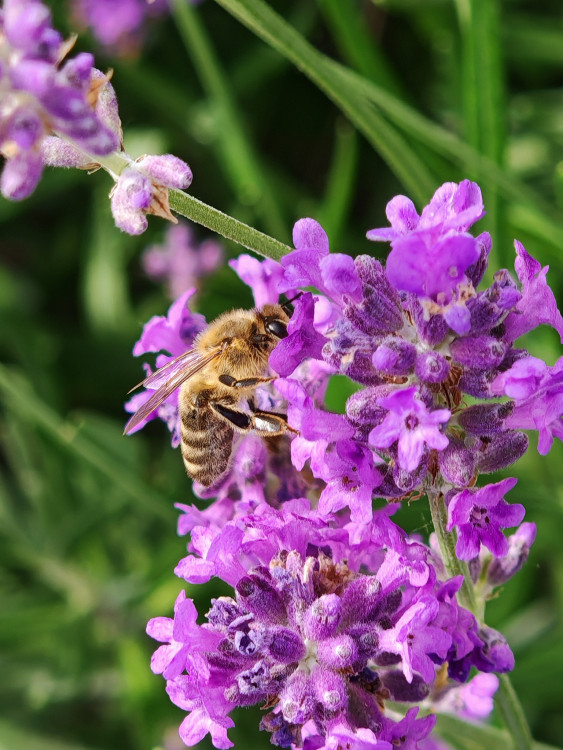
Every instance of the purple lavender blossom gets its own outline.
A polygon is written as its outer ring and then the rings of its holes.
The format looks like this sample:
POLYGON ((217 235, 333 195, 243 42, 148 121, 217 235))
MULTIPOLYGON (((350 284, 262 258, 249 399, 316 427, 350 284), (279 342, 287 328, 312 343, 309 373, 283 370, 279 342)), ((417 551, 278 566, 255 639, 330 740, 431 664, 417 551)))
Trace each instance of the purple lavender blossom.
POLYGON ((216 241, 209 239, 198 244, 195 239, 194 234, 190 226, 183 222, 168 229, 163 244, 150 246, 144 251, 141 261, 146 274, 155 280, 165 282, 170 298, 174 300, 189 288, 198 286, 201 278, 212 273, 222 264, 224 253, 222 246, 216 241))
POLYGON ((504 427, 535 430, 539 431, 538 452, 544 456, 550 451, 554 437, 563 439, 563 357, 551 368, 542 361, 533 357, 525 357, 515 362, 510 369, 498 375, 491 384, 491 391, 496 395, 506 395, 514 400, 514 407, 504 421, 504 427))
POLYGON ((109 80, 93 67, 93 56, 84 52, 62 64, 58 63, 68 52, 67 45, 52 27, 50 10, 38 0, 5 0, 3 13, 0 17, 0 34, 3 38, 2 69, 3 88, 0 115, 0 151, 6 159, 0 185, 3 196, 13 200, 20 200, 32 194, 41 176, 43 167, 42 145, 45 138, 54 135, 62 136, 73 146, 89 154, 104 156, 116 151, 120 145, 120 136, 98 112, 96 104, 109 80))
POLYGON ((499 687, 499 681, 497 676, 493 674, 482 673, 478 674, 465 684, 451 690, 444 695, 436 704, 438 710, 454 714, 473 721, 482 721, 489 717, 493 709, 493 698, 499 687))
MULTIPOLYGON (((242 254, 238 258, 229 261, 229 265, 246 284, 252 289, 256 306, 260 307, 266 304, 276 304, 279 298, 278 287, 283 277, 284 273, 282 266, 278 263, 268 258, 261 261, 247 254, 242 254)), ((295 296, 293 289, 289 293, 291 297, 295 296)))
MULTIPOLYGON (((417 704, 425 699, 454 640, 462 641, 461 628, 477 631, 473 616, 466 611, 467 619, 457 617, 458 604, 438 597, 441 589, 435 572, 392 580, 388 573, 377 576, 388 555, 406 551, 404 535, 399 529, 389 534, 390 519, 376 517, 363 528, 370 531, 351 545, 341 523, 318 517, 305 500, 295 500, 277 511, 262 505, 255 512, 234 518, 220 529, 207 527, 195 536, 192 526, 192 557, 208 561, 207 575, 218 575, 235 588, 235 594, 214 599, 204 627, 197 625, 194 604, 180 595, 173 620, 157 618, 149 623, 148 632, 163 643, 153 656, 152 669, 168 678, 168 691, 174 703, 191 712, 180 729, 183 740, 191 745, 209 731, 216 747, 228 747, 228 738, 218 727, 228 728, 232 708, 266 702, 277 707, 263 717, 261 727, 272 734, 272 743, 282 746, 325 743, 328 748, 337 734, 356 735, 375 747, 397 746, 412 748, 431 731, 435 717, 418 718, 416 704, 398 723, 384 712, 385 699, 417 704), (372 539, 380 536, 383 527, 389 544, 395 538, 397 549, 378 548, 376 556, 372 539), (202 732, 195 734, 196 721, 202 732)), ((194 577, 197 565, 183 565, 178 570, 194 577)), ((419 545, 417 555, 422 563, 423 545, 419 545)), ((461 656, 471 652, 471 642, 461 656)))
MULTIPOLYGON (((484 214, 479 187, 466 181, 441 187, 419 217, 409 200, 400 196, 387 207, 392 228, 373 231, 373 239, 391 240, 393 259, 385 266, 371 257, 330 253, 327 234, 314 219, 303 219, 294 226, 294 249, 280 264, 243 257, 231 264, 253 291, 258 304, 277 301, 278 294, 311 286, 297 298, 286 336, 271 355, 270 366, 284 377, 255 392, 259 407, 285 413, 296 434, 284 436, 272 451, 254 434, 245 435, 234 448, 231 470, 212 488, 197 493, 215 501, 203 510, 183 505, 178 532, 189 533, 188 550, 175 572, 192 585, 218 576, 236 591, 212 601, 206 626, 198 626, 193 605, 178 599, 174 620, 159 619, 149 627, 162 645, 154 658, 154 670, 168 678, 168 692, 175 703, 190 713, 182 725, 181 736, 191 746, 209 732, 216 747, 229 747, 230 712, 237 706, 267 704, 261 726, 280 747, 336 750, 342 744, 361 750, 427 747, 435 718, 418 714, 420 703, 482 720, 490 711, 497 680, 490 673, 511 671, 515 659, 505 638, 460 605, 462 575, 448 581, 439 551, 407 536, 392 520, 398 501, 374 511, 373 498, 416 499, 426 492, 446 498, 449 533, 457 531, 457 556, 467 561, 480 598, 521 568, 534 538, 535 526, 525 523, 507 540, 502 530, 520 524, 525 508, 503 500, 516 479, 475 488, 476 477, 514 463, 528 447, 522 429, 538 429, 542 453, 561 435, 563 358, 553 368, 512 346, 516 337, 546 322, 560 331, 561 322, 541 267, 517 244, 517 283, 506 269, 497 272, 490 287, 478 292, 492 246, 488 234, 473 238, 468 229, 484 214), (348 399, 345 415, 332 413, 325 406, 325 389, 332 374, 346 375, 362 387, 348 399), (406 714, 400 721, 387 711, 387 700, 404 703, 406 714), (461 689, 473 668, 490 677, 461 689), (218 638, 217 645, 206 646, 208 633, 218 638), (545 315, 534 308, 544 303, 545 315)), ((151 327, 142 346, 158 347, 162 334, 151 327)))
POLYGON ((99 42, 124 56, 131 56, 137 51, 143 38, 144 25, 147 19, 161 15, 168 11, 168 0, 155 0, 149 3, 144 0, 78 0, 75 10, 77 17, 82 24, 91 28, 94 35, 99 42))
POLYGON ((399 390, 386 397, 378 399, 378 405, 388 412, 384 420, 370 432, 369 443, 376 448, 388 448, 393 442, 398 441, 398 464, 408 472, 414 471, 420 463, 425 444, 437 450, 442 450, 448 446, 448 438, 440 431, 440 426, 450 418, 451 412, 446 409, 429 411, 414 386, 403 390, 399 390))
POLYGON ((470 226, 484 215, 480 188, 466 179, 460 184, 446 183, 437 190, 429 205, 425 207, 420 217, 411 201, 404 196, 397 196, 387 205, 387 216, 393 228, 370 230, 367 234, 368 239, 379 241, 391 241, 392 250, 388 257, 386 267, 389 280, 395 288, 412 293, 426 301, 427 308, 431 310, 433 301, 438 309, 443 309, 448 324, 458 333, 466 333, 469 329, 468 313, 463 300, 466 295, 465 288, 471 283, 465 271, 475 266, 480 257, 481 249, 480 242, 467 232, 470 226))
POLYGON ((519 525, 525 514, 524 506, 520 504, 509 505, 502 497, 517 484, 517 479, 508 478, 498 483, 474 490, 464 490, 451 498, 448 505, 448 532, 457 527, 459 537, 456 547, 456 553, 460 560, 469 560, 478 556, 481 542, 497 557, 501 557, 508 553, 508 542, 501 529, 519 525))
POLYGON ((550 325, 558 332, 563 344, 563 318, 558 309, 554 295, 547 283, 546 278, 549 266, 542 268, 540 263, 533 258, 519 241, 515 240, 516 257, 515 268, 519 279, 522 285, 522 297, 504 321, 505 329, 505 338, 512 341, 542 324, 550 325))
POLYGON ((186 189, 192 182, 192 172, 187 164, 173 155, 167 154, 159 156, 144 156, 131 163, 116 178, 116 182, 110 194, 112 213, 117 227, 128 234, 135 235, 143 233, 148 225, 147 214, 159 215, 177 224, 177 220, 170 212, 168 200, 168 188, 186 189))

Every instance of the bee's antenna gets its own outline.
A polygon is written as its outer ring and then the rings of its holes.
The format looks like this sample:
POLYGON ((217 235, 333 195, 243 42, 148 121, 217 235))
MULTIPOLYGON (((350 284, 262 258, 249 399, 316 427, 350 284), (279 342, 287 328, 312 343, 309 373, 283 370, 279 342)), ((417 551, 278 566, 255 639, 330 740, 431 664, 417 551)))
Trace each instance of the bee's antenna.
POLYGON ((286 313, 290 311, 287 309, 289 305, 296 300, 301 296, 302 296, 303 292, 299 292, 293 297, 285 302, 281 305, 282 308, 286 313))

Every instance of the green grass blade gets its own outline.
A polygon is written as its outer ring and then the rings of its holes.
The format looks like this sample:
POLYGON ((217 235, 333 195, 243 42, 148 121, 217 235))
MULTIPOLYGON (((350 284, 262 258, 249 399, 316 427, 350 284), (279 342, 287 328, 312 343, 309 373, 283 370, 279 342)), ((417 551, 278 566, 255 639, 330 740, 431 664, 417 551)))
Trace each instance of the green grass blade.
POLYGON ((436 181, 425 165, 408 143, 375 109, 370 103, 350 89, 340 77, 334 77, 325 63, 328 59, 307 42, 298 32, 261 0, 216 0, 219 4, 279 52, 286 57, 328 96, 366 138, 383 159, 405 188, 414 198, 424 202, 437 186, 436 181))
MULTIPOLYGON (((498 0, 457 0, 456 4, 462 41, 461 57, 462 67, 462 92, 465 138, 472 147, 498 165, 502 164, 506 139, 504 77, 501 60, 500 46, 500 12, 498 0)), ((505 243, 501 228, 500 204, 497 186, 491 186, 486 195, 487 215, 483 224, 496 239, 502 251, 505 243)), ((479 181, 482 176, 476 169, 468 175, 479 181)))
POLYGON ((466 171, 477 171, 483 179, 498 187, 500 194, 511 201, 521 204, 534 216, 533 226, 541 228, 541 237, 547 240, 553 251, 553 258, 559 259, 560 249, 563 244, 563 215, 534 190, 523 183, 507 170, 503 168, 468 144, 456 135, 440 125, 433 122, 377 85, 338 63, 327 59, 326 63, 333 76, 340 76, 350 88, 354 88, 375 104, 390 120, 407 134, 446 158, 466 171))
POLYGON ((133 467, 129 468, 121 462, 117 460, 107 451, 81 433, 80 427, 62 419, 35 393, 26 379, 10 368, 0 365, 0 392, 6 405, 22 418, 48 434, 71 453, 98 469, 115 486, 120 487, 124 494, 135 502, 142 503, 153 515, 169 522, 175 516, 170 500, 144 484, 133 467))
MULTIPOLYGON (((513 740, 507 732, 492 726, 464 721, 454 716, 443 714, 437 714, 436 733, 458 750, 514 750, 513 740)), ((532 750, 558 750, 553 746, 538 742, 532 742, 532 750)))
POLYGON ((191 58, 202 85, 213 107, 218 119, 217 135, 219 148, 219 156, 241 202, 255 207, 258 213, 262 215, 268 231, 277 236, 288 237, 288 230, 269 185, 264 178, 257 158, 233 96, 225 74, 220 65, 212 45, 210 37, 197 10, 183 0, 173 3, 173 13, 186 50, 191 58))
POLYGON ((345 122, 338 122, 335 131, 335 147, 333 153, 333 159, 328 177, 325 195, 319 214, 319 220, 330 238, 332 247, 338 247, 346 222, 354 193, 358 162, 358 143, 355 130, 345 122))
POLYGON ((367 32, 366 20, 355 3, 338 0, 318 0, 318 3, 343 58, 349 65, 365 76, 397 95, 404 94, 401 86, 392 69, 373 36, 367 32))

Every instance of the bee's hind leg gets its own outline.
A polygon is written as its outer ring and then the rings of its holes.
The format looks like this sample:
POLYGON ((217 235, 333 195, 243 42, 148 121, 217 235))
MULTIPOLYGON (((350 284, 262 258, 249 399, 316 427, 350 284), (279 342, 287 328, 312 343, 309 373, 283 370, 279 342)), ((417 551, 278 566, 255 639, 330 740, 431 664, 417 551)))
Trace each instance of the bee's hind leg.
POLYGON ((292 432, 297 433, 297 431, 288 424, 286 415, 263 411, 254 411, 251 415, 216 401, 210 403, 210 407, 214 410, 217 415, 231 423, 239 432, 248 432, 252 431, 264 437, 271 437, 283 434, 287 432, 292 432))
POLYGON ((235 388, 242 388, 255 387, 261 384, 268 383, 274 380, 274 377, 256 377, 237 380, 233 376, 226 374, 221 374, 218 379, 224 385, 235 388))

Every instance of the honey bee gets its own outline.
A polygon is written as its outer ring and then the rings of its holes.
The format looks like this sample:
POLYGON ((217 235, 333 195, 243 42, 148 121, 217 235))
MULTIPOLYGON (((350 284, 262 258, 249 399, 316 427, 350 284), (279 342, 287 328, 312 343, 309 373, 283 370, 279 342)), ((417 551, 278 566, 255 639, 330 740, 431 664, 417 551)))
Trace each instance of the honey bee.
POLYGON ((258 309, 248 310, 236 309, 221 315, 196 337, 192 348, 150 375, 139 385, 154 390, 154 394, 137 410, 126 425, 124 433, 128 434, 180 386, 179 411, 181 426, 181 451, 187 473, 192 479, 205 486, 213 484, 228 468, 235 433, 253 432, 264 437, 273 437, 296 431, 288 425, 286 415, 256 409, 252 395, 257 386, 270 382, 275 378, 266 375, 269 355, 279 341, 287 336, 288 304, 267 304, 258 309))

